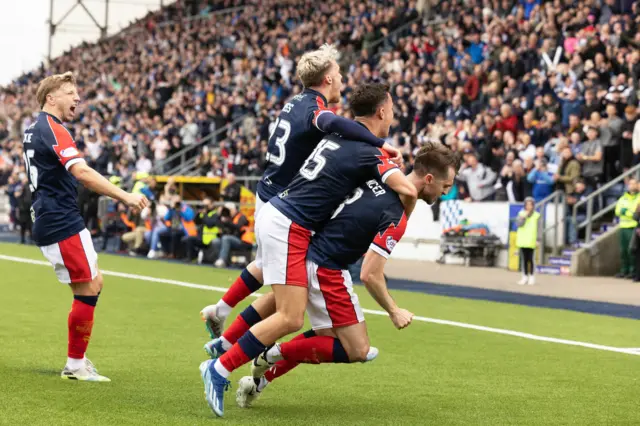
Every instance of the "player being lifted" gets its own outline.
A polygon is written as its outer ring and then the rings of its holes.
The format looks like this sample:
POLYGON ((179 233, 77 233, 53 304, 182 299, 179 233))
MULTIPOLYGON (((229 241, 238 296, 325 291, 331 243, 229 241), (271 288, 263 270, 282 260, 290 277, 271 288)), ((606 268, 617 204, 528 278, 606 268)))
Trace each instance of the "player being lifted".
POLYGON ((94 321, 94 312, 103 283, 90 233, 86 229, 77 204, 77 181, 91 190, 118 200, 132 207, 143 209, 149 201, 142 195, 127 193, 114 185, 87 165, 68 131, 62 123, 73 119, 80 100, 73 74, 68 72, 63 74, 49 76, 40 82, 36 96, 42 110, 37 119, 24 133, 24 158, 33 199, 31 212, 33 223, 33 239, 44 255, 51 263, 60 282, 69 285, 74 298, 68 318, 68 359, 60 377, 64 379, 105 382, 111 380, 99 374, 93 365, 85 356, 94 321))
MULTIPOLYGON (((275 123, 268 142, 268 165, 257 189, 255 215, 256 219, 263 205, 287 187, 298 172, 305 161, 314 150, 325 134, 338 133, 345 138, 366 142, 375 147, 379 147, 386 151, 394 162, 401 162, 401 155, 397 150, 356 122, 336 115, 327 109, 327 105, 340 102, 340 94, 343 87, 339 66, 336 61, 337 51, 333 46, 323 45, 320 49, 304 54, 297 64, 297 74, 305 88, 301 93, 288 100, 278 117, 275 123)), ((204 308, 201 314, 212 337, 220 337, 226 317, 237 304, 262 286, 262 273, 253 261, 240 275, 218 303, 204 308)))
MULTIPOLYGON (((240 380, 236 400, 241 407, 248 407, 251 403, 269 383, 302 363, 347 363, 368 361, 378 354, 370 345, 364 318, 357 296, 353 291, 348 266, 365 255, 360 279, 376 301, 388 314, 395 327, 401 329, 410 324, 413 314, 398 307, 388 291, 383 271, 388 257, 405 232, 407 221, 413 206, 404 207, 396 193, 376 180, 371 180, 359 188, 337 209, 332 218, 312 239, 306 261, 309 280, 309 292, 307 310, 312 329, 285 343, 277 344, 266 351, 255 360, 252 366, 253 377, 244 377, 240 380)), ((407 177, 415 187, 421 199, 431 204, 450 189, 460 162, 459 155, 440 143, 427 143, 416 153, 413 170, 407 177)), ((261 305, 258 309, 265 317, 275 311, 275 301, 272 292, 253 302, 261 305)))
MULTIPOLYGON (((357 187, 373 178, 379 180, 393 190, 405 197, 405 204, 415 202, 417 192, 415 187, 380 148, 333 134, 325 137, 307 159, 290 185, 265 205, 258 216, 256 226, 258 242, 256 266, 263 271, 264 285, 272 285, 277 307, 274 314, 251 327, 224 355, 203 372, 207 402, 216 415, 223 416, 223 396, 230 373, 257 356, 278 339, 301 328, 304 322, 304 315, 308 294, 307 268, 305 262, 312 232, 319 231, 342 201, 357 187)), ((387 137, 393 117, 393 103, 387 86, 382 84, 363 84, 355 88, 350 103, 356 119, 362 127, 381 138, 387 137)))

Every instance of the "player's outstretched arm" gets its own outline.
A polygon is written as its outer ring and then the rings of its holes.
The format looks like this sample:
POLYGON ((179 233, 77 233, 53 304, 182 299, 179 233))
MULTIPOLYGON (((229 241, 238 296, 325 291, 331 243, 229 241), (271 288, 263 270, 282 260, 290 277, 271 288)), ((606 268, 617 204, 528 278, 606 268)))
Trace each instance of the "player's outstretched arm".
POLYGON ((315 115, 314 123, 319 130, 325 133, 337 133, 341 135, 346 139, 350 139, 367 142, 369 144, 382 149, 388 153, 392 161, 397 164, 401 164, 402 160, 402 155, 399 150, 393 147, 382 139, 375 136, 364 126, 352 120, 339 116, 328 110, 319 110, 315 115))
POLYGON ((360 277, 367 290, 376 301, 389 315, 394 325, 398 330, 407 327, 411 322, 414 314, 402 308, 399 308, 389 293, 384 275, 384 267, 386 263, 386 258, 370 248, 365 255, 363 263, 360 277))
POLYGON ((141 210, 147 206, 148 202, 147 198, 141 194, 132 194, 126 192, 114 185, 105 178, 90 167, 83 161, 71 165, 69 170, 78 181, 82 183, 85 187, 97 193, 113 198, 122 202, 131 207, 135 207, 141 210))

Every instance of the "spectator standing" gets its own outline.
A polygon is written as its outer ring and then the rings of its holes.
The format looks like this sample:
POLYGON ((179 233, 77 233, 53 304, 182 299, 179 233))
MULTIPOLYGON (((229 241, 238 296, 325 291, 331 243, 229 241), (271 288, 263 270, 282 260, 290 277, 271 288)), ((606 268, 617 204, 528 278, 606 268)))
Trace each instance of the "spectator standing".
POLYGON ((562 157, 562 161, 557 173, 554 175, 554 179, 558 184, 558 189, 563 190, 567 194, 571 194, 574 190, 575 181, 580 177, 581 166, 579 162, 573 155, 571 148, 568 145, 563 148, 561 153, 562 157))
POLYGON ((535 169, 528 174, 527 179, 533 186, 533 197, 536 202, 541 201, 552 193, 555 184, 553 174, 548 169, 546 159, 537 159, 535 169))
POLYGON ((520 285, 535 285, 534 272, 535 267, 534 262, 535 251, 537 242, 538 224, 541 215, 535 211, 535 200, 531 197, 527 197, 524 204, 524 208, 519 212, 516 220, 518 228, 516 234, 516 245, 520 251, 520 263, 522 274, 522 279, 517 283, 520 285))
POLYGON ((617 202, 615 208, 615 214, 619 219, 619 239, 621 258, 621 267, 620 272, 615 276, 618 278, 632 278, 635 274, 635 263, 633 254, 631 252, 630 243, 638 223, 634 218, 634 215, 638 206, 640 199, 638 192, 638 184, 636 179, 632 178, 627 182, 627 191, 617 202))
POLYGON ((576 219, 574 223, 573 217, 575 206, 577 203, 585 199, 588 195, 585 184, 583 179, 578 178, 573 187, 573 192, 567 194, 566 200, 568 211, 566 217, 566 240, 569 245, 575 245, 578 239, 577 226, 586 220, 586 205, 582 205, 575 211, 576 219))
MULTIPOLYGON (((625 108, 625 120, 622 126, 620 144, 620 166, 622 170, 626 170, 632 167, 634 157, 633 142, 634 132, 637 121, 637 110, 635 106, 630 105, 625 108)), ((640 125, 639 128, 640 133, 640 125)))
POLYGON ((459 174, 458 179, 466 183, 471 201, 488 201, 492 199, 495 191, 493 185, 497 177, 495 172, 483 164, 479 163, 476 153, 467 154, 465 164, 459 174))
POLYGON ((581 144, 580 151, 575 157, 582 163, 582 175, 588 188, 589 192, 593 192, 597 187, 601 181, 603 175, 604 167, 602 144, 599 138, 599 129, 594 126, 590 126, 587 131, 587 141, 581 144))

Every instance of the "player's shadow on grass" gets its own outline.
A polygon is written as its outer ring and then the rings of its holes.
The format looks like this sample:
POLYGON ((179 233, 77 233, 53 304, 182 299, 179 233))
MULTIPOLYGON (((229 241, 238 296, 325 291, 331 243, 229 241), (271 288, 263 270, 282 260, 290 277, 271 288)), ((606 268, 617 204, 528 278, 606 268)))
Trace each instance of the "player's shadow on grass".
POLYGON ((40 375, 49 376, 60 376, 60 370, 51 368, 49 369, 41 368, 38 368, 30 370, 40 375))

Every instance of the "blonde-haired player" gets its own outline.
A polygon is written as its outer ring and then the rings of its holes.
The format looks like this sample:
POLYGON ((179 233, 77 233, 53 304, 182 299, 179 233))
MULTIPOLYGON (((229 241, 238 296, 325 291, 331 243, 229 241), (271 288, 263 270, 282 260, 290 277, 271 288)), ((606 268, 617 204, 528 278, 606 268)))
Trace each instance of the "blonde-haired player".
POLYGON ((24 133, 24 159, 29 178, 32 200, 33 239, 44 255, 51 263, 60 282, 69 285, 74 298, 68 318, 68 358, 60 377, 64 379, 105 382, 111 380, 99 374, 93 365, 85 356, 93 325, 95 308, 103 283, 90 233, 86 228, 77 205, 77 181, 91 190, 118 200, 131 207, 143 208, 149 203, 143 195, 127 193, 114 185, 86 164, 71 135, 62 123, 74 119, 80 99, 73 74, 69 72, 47 77, 40 82, 36 95, 37 100, 42 110, 37 119, 24 133))

